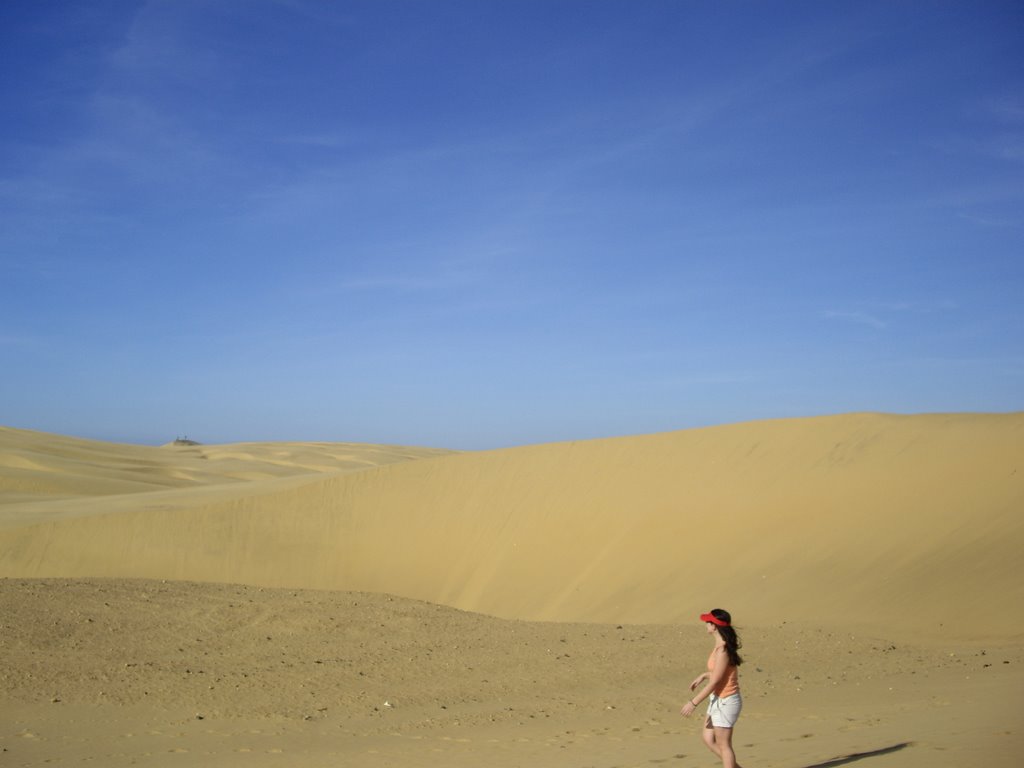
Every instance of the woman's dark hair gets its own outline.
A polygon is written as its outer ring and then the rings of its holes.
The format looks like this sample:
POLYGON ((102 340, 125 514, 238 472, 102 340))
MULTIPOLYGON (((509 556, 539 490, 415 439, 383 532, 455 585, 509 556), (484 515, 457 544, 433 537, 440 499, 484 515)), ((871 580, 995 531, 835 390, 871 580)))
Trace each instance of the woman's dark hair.
POLYGON ((732 665, 737 666, 741 665, 743 661, 737 650, 743 646, 736 631, 731 625, 732 621, 731 616, 728 612, 722 609, 713 609, 710 613, 716 618, 727 623, 730 626, 720 626, 716 625, 717 630, 724 640, 726 650, 732 665))

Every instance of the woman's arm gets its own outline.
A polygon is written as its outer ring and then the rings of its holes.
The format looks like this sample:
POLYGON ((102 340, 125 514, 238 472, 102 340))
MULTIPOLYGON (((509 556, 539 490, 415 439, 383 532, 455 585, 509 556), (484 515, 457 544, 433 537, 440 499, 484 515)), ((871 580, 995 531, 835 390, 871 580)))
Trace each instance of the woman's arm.
POLYGON ((706 673, 693 682, 691 690, 703 679, 708 679, 707 683, 701 691, 689 700, 682 708, 681 714, 688 716, 695 710, 700 703, 710 695, 727 674, 730 660, 724 647, 715 650, 713 669, 711 673, 706 673))

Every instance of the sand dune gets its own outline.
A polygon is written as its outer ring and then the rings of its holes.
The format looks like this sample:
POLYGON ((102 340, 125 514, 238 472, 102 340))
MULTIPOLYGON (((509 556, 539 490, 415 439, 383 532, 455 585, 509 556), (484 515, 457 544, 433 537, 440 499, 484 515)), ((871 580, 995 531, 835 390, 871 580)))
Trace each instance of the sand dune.
POLYGON ((63 498, 78 500, 82 497, 105 496, 264 479, 321 472, 350 471, 430 456, 451 454, 446 450, 342 443, 281 443, 239 444, 204 446, 171 443, 161 447, 106 443, 25 430, 0 427, 0 505, 63 498))
POLYGON ((0 429, 0 678, 7 694, 0 706, 0 745, 14 766, 86 760, 105 765, 266 765, 451 766, 712 764, 698 740, 699 722, 677 717, 687 683, 703 663, 707 640, 694 615, 716 604, 739 616, 746 644, 741 750, 747 764, 782 767, 1016 765, 1024 743, 1019 714, 1024 708, 1024 574, 1019 555, 1024 545, 1024 415, 854 416, 759 422, 665 434, 477 452, 339 444, 257 444, 145 447, 106 444, 19 430, 0 429))
MULTIPOLYGON (((68 448, 38 473, 53 475, 54 498, 31 502, 16 499, 0 508, 0 575, 145 577, 391 593, 507 618, 571 621, 665 622, 690 616, 697 605, 723 604, 754 622, 813 617, 818 622, 900 623, 930 632, 1024 633, 1024 570, 1018 565, 1024 532, 1024 415, 858 415, 751 423, 664 434, 448 455, 428 451, 235 445, 202 449, 209 459, 157 449, 94 446, 95 456, 69 469, 68 448), (374 462, 411 459, 359 471, 337 471, 331 462, 362 466, 374 462), (86 489, 77 498, 63 496, 76 482, 86 489), (122 490, 132 472, 137 486, 122 490), (81 465, 100 465, 91 475, 81 465)), ((8 431, 6 455, 25 458, 28 451, 17 447, 8 431)), ((74 440, 67 445, 88 452, 89 447, 74 440)))

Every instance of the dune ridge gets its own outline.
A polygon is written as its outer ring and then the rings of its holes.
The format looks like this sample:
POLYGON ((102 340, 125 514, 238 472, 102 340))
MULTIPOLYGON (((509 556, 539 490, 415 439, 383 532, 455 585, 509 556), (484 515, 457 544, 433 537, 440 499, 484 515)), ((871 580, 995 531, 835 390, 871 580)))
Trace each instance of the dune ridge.
POLYGON ((209 445, 175 442, 158 447, 103 442, 0 426, 0 508, 15 503, 139 493, 270 479, 308 474, 351 471, 419 458, 455 453, 444 449, 349 443, 306 442, 276 442, 209 445))
MULTIPOLYGON (((999 637, 1024 635, 1024 571, 1018 564, 1024 540, 1024 413, 898 416, 867 414, 756 422, 645 436, 542 445, 474 453, 406 452, 401 462, 332 470, 320 459, 272 472, 260 447, 201 447, 210 457, 221 451, 226 472, 175 478, 171 462, 138 473, 149 483, 172 476, 179 486, 124 492, 125 474, 93 473, 106 492, 63 496, 75 488, 66 481, 50 496, 27 502, 22 494, 0 507, 0 576, 153 578, 388 593, 506 618, 561 621, 658 623, 688 618, 698 606, 724 605, 754 625, 785 619, 905 627, 907 631, 999 637), (258 459, 264 475, 245 481, 247 462, 258 459)), ((0 451, 24 457, 25 452, 10 448, 10 431, 0 434, 0 451)), ((153 452, 125 448, 125 457, 150 457, 153 452)), ((179 459, 214 466, 214 460, 178 455, 179 459)), ((26 471, 6 462, 3 476, 26 471)))

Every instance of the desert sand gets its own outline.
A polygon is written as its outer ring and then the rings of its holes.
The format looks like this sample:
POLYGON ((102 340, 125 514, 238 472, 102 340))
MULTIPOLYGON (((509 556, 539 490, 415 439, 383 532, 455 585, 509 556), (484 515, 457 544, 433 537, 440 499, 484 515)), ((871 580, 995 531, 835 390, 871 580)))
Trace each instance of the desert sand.
POLYGON ((0 708, 0 763, 7 765, 570 766, 715 765, 699 741, 700 722, 677 714, 711 646, 697 615, 715 606, 731 610, 744 641, 741 681, 746 705, 735 738, 745 766, 1018 766, 1024 741, 1024 414, 853 415, 757 422, 670 433, 476 452, 355 444, 276 443, 143 447, 0 428, 0 673, 6 694, 0 708))

